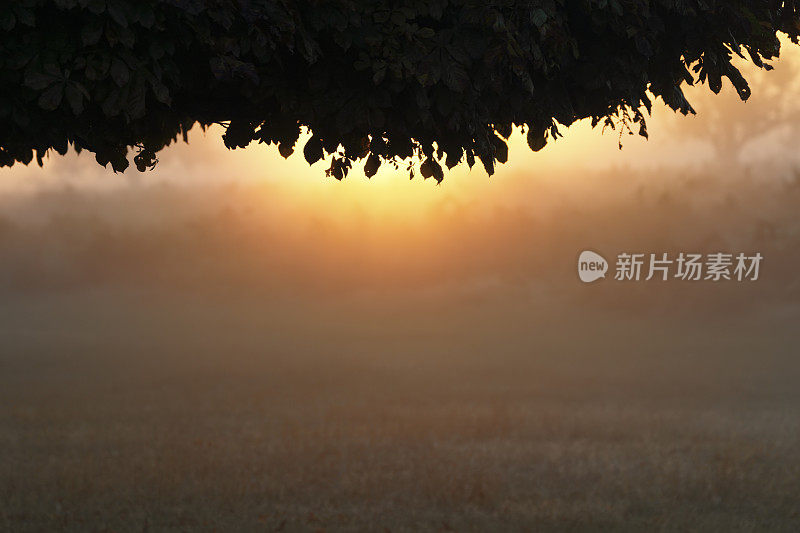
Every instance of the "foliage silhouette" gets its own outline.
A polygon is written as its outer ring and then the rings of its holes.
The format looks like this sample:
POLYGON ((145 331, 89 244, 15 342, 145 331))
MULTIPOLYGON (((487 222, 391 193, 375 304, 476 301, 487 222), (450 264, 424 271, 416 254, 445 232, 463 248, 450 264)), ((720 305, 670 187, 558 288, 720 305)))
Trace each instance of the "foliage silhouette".
POLYGON ((766 69, 781 51, 777 33, 786 32, 796 44, 800 27, 795 1, 633 0, 322 0, 17 0, 0 6, 0 167, 42 160, 50 148, 63 155, 69 147, 94 152, 99 163, 123 172, 129 165, 128 154, 133 148, 135 165, 142 171, 155 165, 157 153, 196 125, 225 124, 224 145, 233 149, 254 142, 275 143, 285 158, 294 151, 303 125, 313 133, 302 150, 309 164, 331 155, 328 174, 342 180, 356 160, 365 159, 365 174, 373 176, 383 162, 407 167, 413 178, 417 159, 422 176, 443 180, 444 168, 479 159, 489 174, 509 156, 505 140, 515 125, 523 127, 533 151, 559 135, 558 127, 586 118, 625 133, 647 134, 645 118, 654 95, 681 114, 693 113, 680 84, 701 82, 717 93, 727 77, 743 100, 749 98, 750 86, 731 62, 735 53, 766 69))

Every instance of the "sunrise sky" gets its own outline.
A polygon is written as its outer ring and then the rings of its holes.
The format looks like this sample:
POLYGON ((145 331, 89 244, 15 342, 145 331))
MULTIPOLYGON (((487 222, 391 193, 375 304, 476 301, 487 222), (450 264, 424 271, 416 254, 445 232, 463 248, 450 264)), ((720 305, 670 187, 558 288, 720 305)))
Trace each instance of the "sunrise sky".
MULTIPOLYGON (((740 103, 730 85, 726 85, 721 96, 715 98, 705 89, 688 88, 687 95, 700 114, 696 117, 678 117, 659 103, 649 121, 650 142, 635 136, 625 136, 623 151, 617 150, 618 134, 612 131, 592 130, 586 121, 564 131, 564 137, 537 154, 527 148, 523 136, 517 131, 511 140, 509 163, 499 166, 495 175, 489 180, 479 163, 470 171, 464 164, 447 173, 443 184, 417 179, 410 181, 404 171, 395 171, 386 164, 372 180, 366 179, 359 163, 343 183, 324 177, 326 162, 320 162, 309 168, 299 148, 289 160, 282 160, 275 147, 254 144, 245 150, 227 151, 220 140, 220 127, 205 133, 196 128, 190 135, 191 143, 174 145, 160 154, 160 162, 155 171, 141 174, 132 169, 121 176, 97 166, 91 154, 49 157, 44 169, 33 166, 0 170, 0 192, 6 197, 70 188, 93 190, 104 190, 160 183, 191 185, 222 183, 263 187, 265 209, 292 207, 318 212, 356 211, 384 217, 408 217, 432 205, 450 201, 486 205, 520 203, 542 208, 541 199, 554 189, 563 194, 585 194, 588 199, 611 191, 607 182, 597 183, 596 172, 610 169, 697 169, 714 159, 714 149, 702 132, 722 121, 733 121, 732 128, 753 121, 766 105, 791 105, 792 98, 781 98, 781 91, 800 83, 795 74, 800 65, 798 48, 786 43, 776 72, 768 73, 751 68, 744 68, 754 88, 754 95, 748 104, 740 103)), ((756 165, 780 151, 783 165, 793 165, 795 161, 784 131, 777 127, 744 145, 739 163, 756 165)), ((628 180, 623 187, 630 191, 636 186, 628 180)))

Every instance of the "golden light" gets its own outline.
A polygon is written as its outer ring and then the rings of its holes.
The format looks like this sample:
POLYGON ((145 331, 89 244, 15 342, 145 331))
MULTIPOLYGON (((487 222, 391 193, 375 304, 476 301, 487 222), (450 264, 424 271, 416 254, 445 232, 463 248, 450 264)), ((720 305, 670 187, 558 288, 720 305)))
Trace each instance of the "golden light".
MULTIPOLYGON (((583 177, 599 169, 620 169, 621 174, 636 168, 702 165, 710 155, 708 147, 696 138, 684 138, 682 132, 691 124, 711 119, 702 109, 713 106, 748 106, 740 101, 728 85, 720 96, 709 95, 706 88, 689 88, 687 92, 700 113, 699 117, 678 117, 658 101, 649 120, 651 138, 648 142, 636 136, 622 135, 624 150, 618 150, 619 132, 592 129, 587 120, 562 130, 563 136, 538 153, 530 151, 521 132, 516 130, 509 142, 509 163, 497 166, 495 176, 488 177, 479 161, 471 171, 464 163, 447 172, 442 185, 418 175, 411 181, 403 165, 397 170, 384 163, 376 176, 369 180, 363 173, 363 162, 357 162, 346 179, 340 182, 324 175, 329 161, 321 161, 309 167, 301 152, 309 134, 301 136, 293 156, 283 159, 275 147, 254 143, 246 149, 227 151, 220 139, 221 127, 214 127, 205 132, 197 128, 190 132, 190 145, 179 142, 159 154, 160 161, 155 171, 140 174, 133 170, 117 175, 96 165, 90 153, 48 157, 44 170, 33 166, 0 170, 0 194, 30 194, 73 187, 102 190, 141 184, 162 183, 180 185, 229 183, 249 187, 259 195, 263 210, 286 209, 316 213, 396 222, 422 219, 431 209, 453 204, 478 208, 521 204, 543 208, 549 192, 557 190, 562 194, 584 195, 588 198, 608 193, 609 184, 593 182, 583 177)), ((746 76, 764 89, 755 93, 752 99, 769 98, 770 79, 780 78, 780 67, 774 74, 747 67, 746 76)), ((797 62, 800 51, 797 46, 785 46, 783 62, 797 62)), ((623 186, 630 191, 636 184, 629 183, 623 186)))

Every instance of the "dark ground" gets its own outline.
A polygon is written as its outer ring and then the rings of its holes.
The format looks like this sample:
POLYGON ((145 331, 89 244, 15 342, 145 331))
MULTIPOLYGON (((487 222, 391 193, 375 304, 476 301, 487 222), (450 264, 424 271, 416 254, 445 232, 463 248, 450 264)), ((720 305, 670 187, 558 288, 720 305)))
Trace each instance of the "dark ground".
POLYGON ((555 297, 538 292, 492 288, 456 293, 361 294, 304 300, 221 295, 169 295, 159 292, 90 289, 8 296, 0 308, 0 531, 321 530, 558 531, 607 530, 797 531, 800 527, 800 372, 796 308, 775 308, 770 316, 748 314, 609 312, 595 306, 543 304, 555 297))

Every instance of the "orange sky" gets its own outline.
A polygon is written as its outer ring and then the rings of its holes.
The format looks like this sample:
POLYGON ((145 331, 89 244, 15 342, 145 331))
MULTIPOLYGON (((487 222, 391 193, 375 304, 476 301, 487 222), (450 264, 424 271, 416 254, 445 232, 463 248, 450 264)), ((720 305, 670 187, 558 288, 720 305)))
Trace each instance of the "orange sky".
MULTIPOLYGON (((624 151, 617 150, 618 135, 614 132, 601 134, 599 129, 593 131, 585 121, 564 132, 566 136, 539 153, 530 152, 520 132, 515 133, 510 143, 509 163, 498 167, 496 174, 489 180, 479 163, 471 172, 464 164, 447 173, 443 184, 417 179, 409 181, 406 173, 384 166, 371 181, 366 179, 359 164, 342 184, 324 176, 325 161, 308 168, 299 149, 287 160, 281 159, 275 147, 254 144, 246 150, 227 151, 221 143, 218 128, 207 133, 192 131, 190 145, 176 145, 159 154, 161 161, 156 170, 142 175, 133 170, 119 176, 96 165, 91 154, 51 157, 43 170, 34 166, 0 170, 0 194, 5 196, 71 187, 82 189, 102 189, 124 187, 144 183, 227 183, 263 186, 265 208, 297 208, 335 213, 342 211, 393 218, 405 218, 424 211, 432 205, 448 203, 491 205, 521 203, 534 206, 555 189, 562 194, 585 195, 587 199, 610 192, 607 182, 598 183, 593 171, 617 168, 699 168, 713 156, 710 145, 695 138, 686 138, 681 131, 704 121, 719 120, 719 115, 708 110, 735 109, 746 119, 748 109, 756 106, 739 102, 729 84, 718 98, 708 95, 706 90, 689 89, 690 100, 701 113, 698 117, 676 117, 660 103, 649 121, 650 142, 634 136, 624 138, 624 151)), ((747 69, 748 77, 757 86, 752 100, 775 98, 769 85, 773 79, 781 83, 781 65, 774 74, 747 69)), ((798 48, 786 45, 782 62, 800 63, 798 48)), ((638 184, 622 182, 629 192, 638 184)), ((756 156, 765 150, 752 150, 756 156)))

